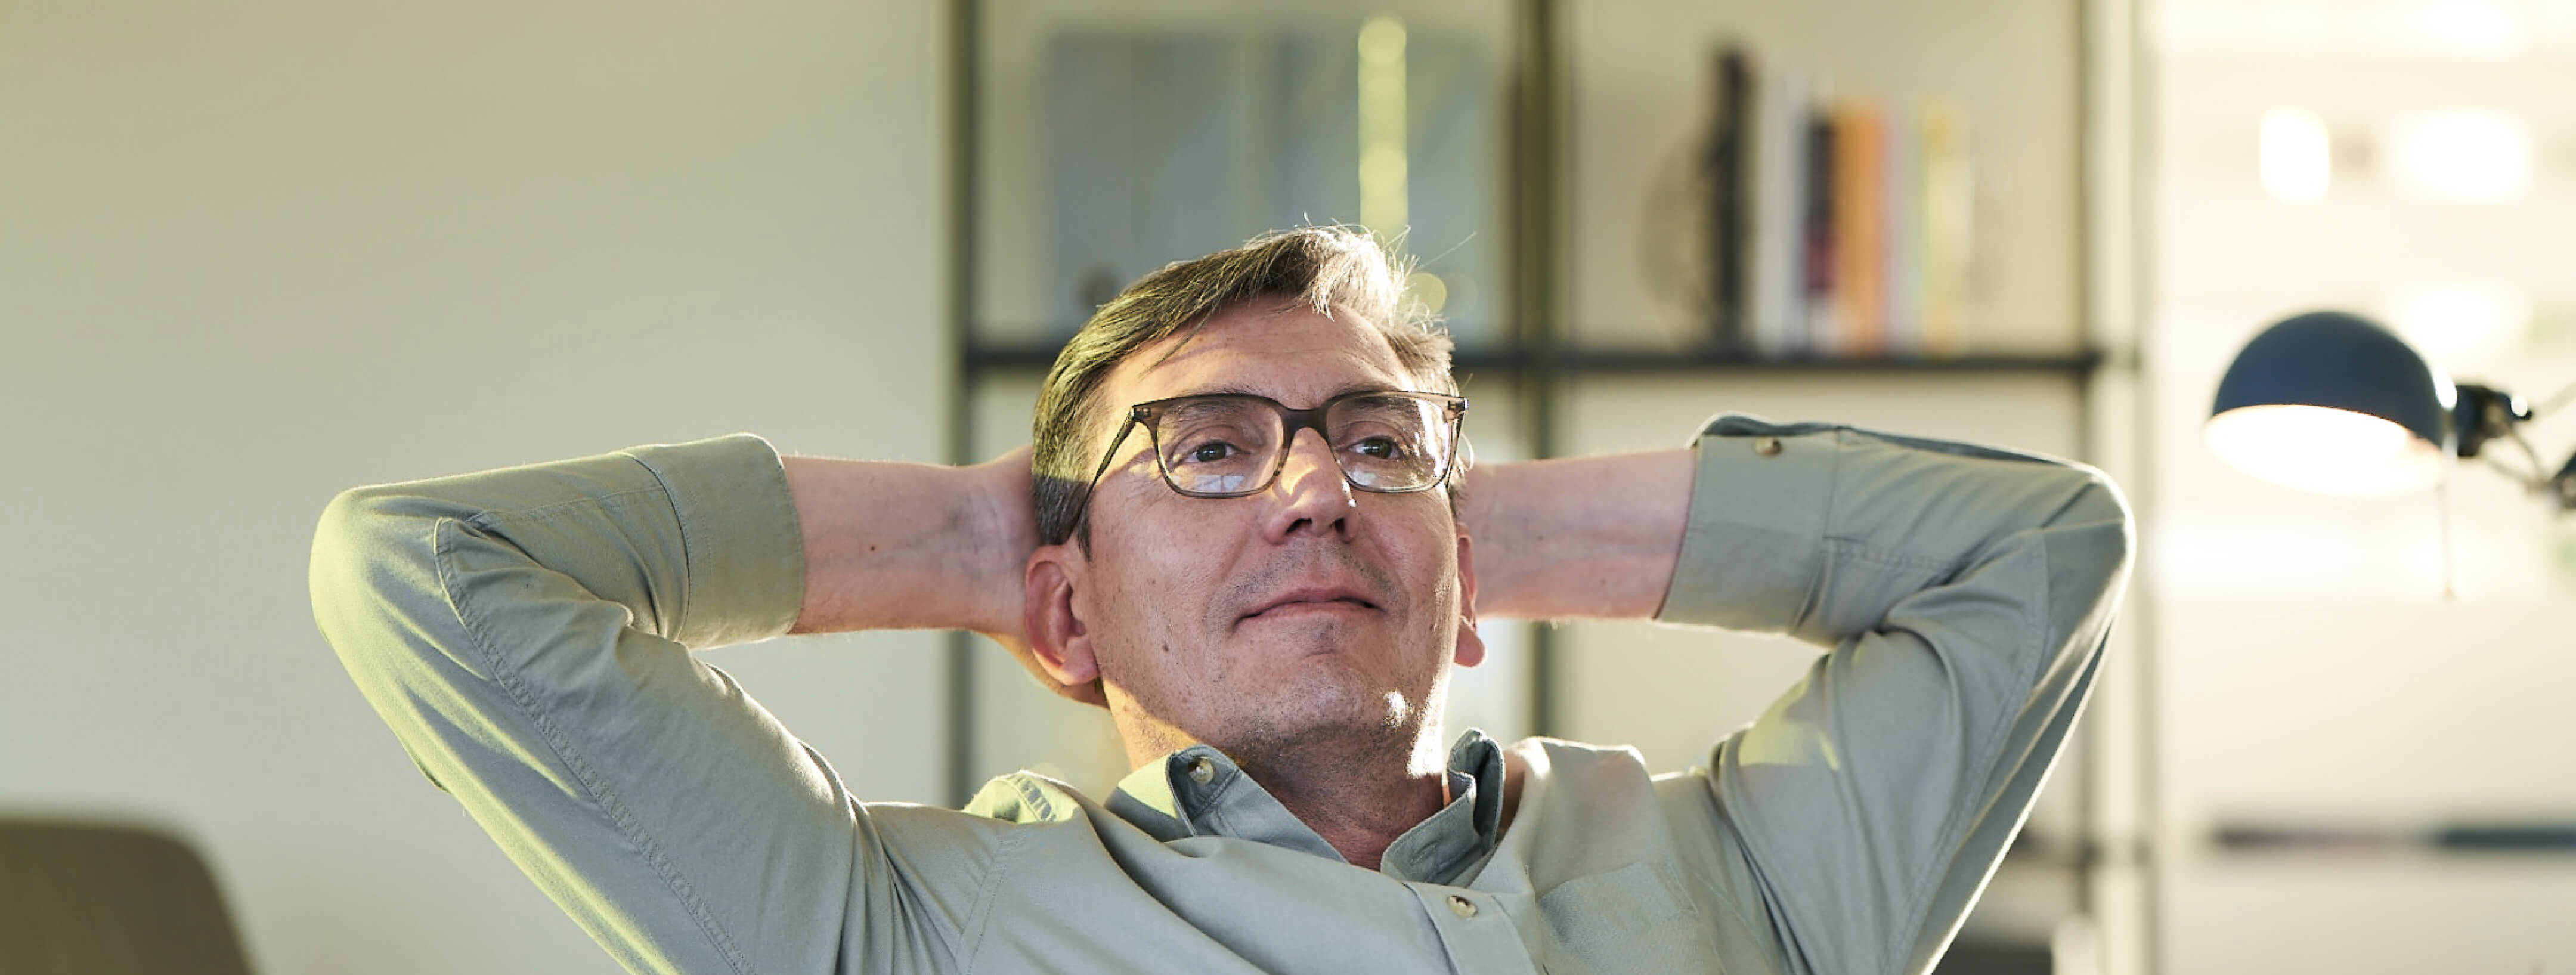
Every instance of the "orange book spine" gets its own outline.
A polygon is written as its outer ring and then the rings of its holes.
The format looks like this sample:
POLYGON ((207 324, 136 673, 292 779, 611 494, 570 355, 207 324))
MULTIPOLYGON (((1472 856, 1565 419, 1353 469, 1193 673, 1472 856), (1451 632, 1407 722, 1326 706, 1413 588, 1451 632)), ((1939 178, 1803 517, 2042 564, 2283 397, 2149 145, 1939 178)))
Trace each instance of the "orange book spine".
POLYGON ((1875 107, 1854 101, 1835 111, 1834 199, 1837 267, 1835 299, 1839 332, 1831 346, 1840 354, 1876 355, 1886 349, 1885 292, 1884 131, 1875 107))

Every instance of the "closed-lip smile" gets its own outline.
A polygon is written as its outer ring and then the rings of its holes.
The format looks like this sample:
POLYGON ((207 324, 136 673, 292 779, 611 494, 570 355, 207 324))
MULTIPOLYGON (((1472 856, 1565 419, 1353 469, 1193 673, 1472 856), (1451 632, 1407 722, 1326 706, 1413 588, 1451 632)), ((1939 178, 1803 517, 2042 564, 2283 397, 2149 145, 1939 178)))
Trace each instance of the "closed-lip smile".
POLYGON ((1332 586, 1297 587, 1280 593, 1266 600, 1244 615, 1245 619, 1263 616, 1277 610, 1295 612, 1310 609, 1356 608, 1373 610, 1379 607, 1353 588, 1332 586))

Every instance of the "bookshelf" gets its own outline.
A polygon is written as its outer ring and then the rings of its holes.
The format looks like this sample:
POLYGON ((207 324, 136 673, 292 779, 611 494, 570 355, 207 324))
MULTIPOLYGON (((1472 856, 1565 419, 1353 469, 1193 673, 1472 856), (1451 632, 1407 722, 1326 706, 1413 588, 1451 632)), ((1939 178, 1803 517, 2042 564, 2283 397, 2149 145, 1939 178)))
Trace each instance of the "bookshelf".
MULTIPOLYGON (((2093 51, 2128 45, 2125 6, 2114 0, 1951 0, 1895 5, 1859 0, 1780 4, 1743 0, 1577 5, 1554 0, 1418 0, 1378 5, 1493 45, 1496 168, 1487 173, 1492 218, 1481 228, 1487 309, 1461 333, 1455 366, 1471 400, 1470 441, 1505 444, 1488 461, 1677 445, 1705 415, 1727 409, 1999 442, 2088 459, 2098 446, 2100 383, 2126 369, 2129 356, 2101 351, 2097 214, 2088 202, 2093 51), (1637 270, 1655 203, 1640 196, 1677 153, 1690 153, 1708 111, 1710 62, 1721 38, 1796 53, 1836 90, 1884 98, 1925 90, 1964 107, 1971 120, 1978 248, 1959 345, 1941 353, 1776 356, 1710 343, 1703 311, 1660 299, 1637 270)), ((1015 97, 990 91, 997 78, 1025 88, 1031 70, 987 63, 1033 50, 1019 18, 1035 5, 1061 12, 1072 0, 952 0, 951 317, 956 383, 951 405, 954 460, 968 463, 1023 440, 1035 386, 1073 322, 1049 320, 1026 280, 1028 237, 996 210, 1031 206, 1028 152, 986 109, 1015 97)), ((1812 652, 1633 625, 1527 626, 1519 637, 1516 732, 1626 741, 1613 707, 1603 688, 1716 682, 1726 720, 1741 723, 1803 669, 1812 652), (1734 669, 1708 661, 1734 656, 1753 662, 1734 669)), ((951 791, 961 798, 1038 742, 1064 743, 1074 727, 1005 657, 960 634, 949 669, 951 791)), ((2016 855, 2056 903, 2087 904, 2085 876, 2098 861, 2083 786, 2055 788, 2016 855)), ((1098 0, 1114 19, 1188 13, 1189 5, 1152 0, 1098 0)), ((2056 781, 2082 781, 2085 744, 2071 742, 2056 781)), ((1681 728, 1666 737, 1713 741, 1732 726, 1681 728)), ((1649 748, 1658 768, 1704 763, 1649 748)), ((2000 877, 1998 898, 2026 881, 2000 877)))

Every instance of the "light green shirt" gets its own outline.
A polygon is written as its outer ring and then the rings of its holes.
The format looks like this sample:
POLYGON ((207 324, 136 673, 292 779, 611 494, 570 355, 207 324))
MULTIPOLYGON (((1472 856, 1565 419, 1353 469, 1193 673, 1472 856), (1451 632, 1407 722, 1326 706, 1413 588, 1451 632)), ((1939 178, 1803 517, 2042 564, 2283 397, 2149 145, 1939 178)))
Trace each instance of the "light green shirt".
POLYGON ((800 528, 775 452, 746 435, 346 493, 323 515, 311 582, 320 628, 420 769, 464 806, 539 886, 635 973, 1036 972, 1915 973, 1937 959, 2024 816, 2087 693, 2129 563, 2131 520, 2115 489, 2091 469, 2027 455, 1823 425, 1780 426, 1728 415, 1702 431, 1687 533, 1661 619, 1786 634, 1832 648, 1756 722, 1717 743, 1706 767, 1652 777, 1634 751, 1532 738, 1509 747, 1528 765, 1511 828, 1501 831, 1504 749, 1470 731, 1451 754, 1452 804, 1398 839, 1377 872, 1354 867, 1217 751, 1198 745, 1136 770, 1103 802, 1029 772, 995 779, 964 812, 863 800, 726 675, 687 651, 784 634, 802 605, 800 528))

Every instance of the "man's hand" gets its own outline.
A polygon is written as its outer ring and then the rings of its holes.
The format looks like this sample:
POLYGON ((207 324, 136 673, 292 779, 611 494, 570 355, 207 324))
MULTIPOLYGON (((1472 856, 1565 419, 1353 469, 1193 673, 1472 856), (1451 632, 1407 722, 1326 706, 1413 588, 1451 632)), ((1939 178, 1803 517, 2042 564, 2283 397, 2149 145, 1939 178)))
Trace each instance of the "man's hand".
MULTIPOLYGON (((1023 446, 984 464, 962 467, 790 457, 782 459, 803 534, 807 585, 795 633, 885 629, 962 629, 982 633, 1029 664, 1021 607, 1025 565, 1037 542, 1031 502, 1030 450, 1023 446)), ((1097 686, 1066 687, 1049 684, 1056 692, 1074 699, 1099 704, 1097 686)))
POLYGON ((1078 702, 1107 707, 1097 681, 1068 686, 1055 680, 1035 661, 1025 632, 1024 595, 1028 559, 1038 545, 1033 506, 1031 448, 1023 446, 984 464, 965 469, 972 478, 982 512, 976 533, 988 548, 973 559, 980 577, 972 585, 985 604, 976 621, 964 627, 984 635, 1010 652, 1031 675, 1055 693, 1078 702))

